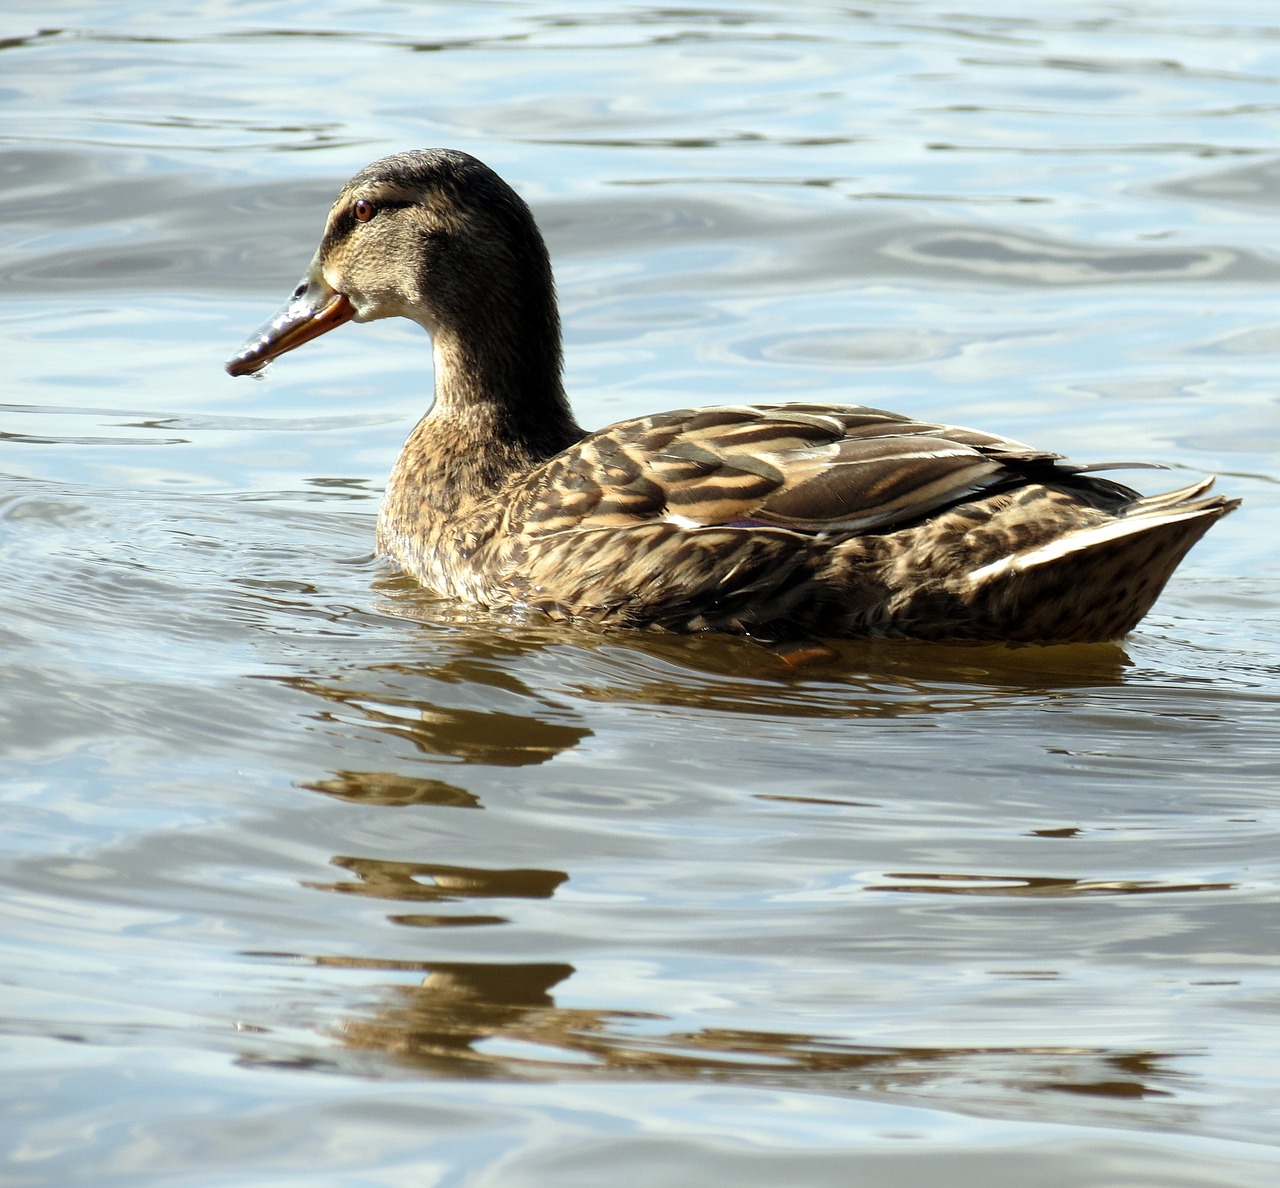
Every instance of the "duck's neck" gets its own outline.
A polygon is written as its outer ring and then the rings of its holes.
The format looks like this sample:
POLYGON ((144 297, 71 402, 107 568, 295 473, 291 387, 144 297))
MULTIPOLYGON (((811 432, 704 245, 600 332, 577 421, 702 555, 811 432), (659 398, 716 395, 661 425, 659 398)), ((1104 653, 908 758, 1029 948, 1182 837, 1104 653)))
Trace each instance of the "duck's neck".
POLYGON ((437 328, 432 336, 435 367, 435 400, 431 409, 410 434, 390 476, 379 519, 379 548, 407 563, 406 549, 430 548, 450 519, 476 509, 524 474, 580 439, 584 431, 575 423, 561 384, 558 333, 551 339, 527 336, 510 340, 520 344, 519 351, 502 352, 492 343, 480 349, 446 328, 437 328))
POLYGON ((581 438, 584 432, 575 422, 561 383, 558 326, 552 326, 478 343, 443 327, 434 332, 435 402, 419 429, 432 437, 436 449, 451 448, 471 465, 477 485, 494 491, 514 476, 550 458, 581 438))

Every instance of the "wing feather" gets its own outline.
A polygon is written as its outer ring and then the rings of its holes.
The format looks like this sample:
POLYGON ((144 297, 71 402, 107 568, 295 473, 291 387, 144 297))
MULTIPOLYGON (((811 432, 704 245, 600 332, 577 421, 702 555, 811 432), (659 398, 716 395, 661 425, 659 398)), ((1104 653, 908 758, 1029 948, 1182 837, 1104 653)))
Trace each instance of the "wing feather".
POLYGON ((873 408, 805 405, 728 406, 671 412, 625 421, 591 435, 528 477, 510 497, 508 514, 524 532, 538 534, 665 522, 682 528, 768 526, 809 534, 879 530, 905 523, 1009 480, 1028 468, 1050 468, 1060 458, 1009 439, 967 429, 923 422, 873 408))

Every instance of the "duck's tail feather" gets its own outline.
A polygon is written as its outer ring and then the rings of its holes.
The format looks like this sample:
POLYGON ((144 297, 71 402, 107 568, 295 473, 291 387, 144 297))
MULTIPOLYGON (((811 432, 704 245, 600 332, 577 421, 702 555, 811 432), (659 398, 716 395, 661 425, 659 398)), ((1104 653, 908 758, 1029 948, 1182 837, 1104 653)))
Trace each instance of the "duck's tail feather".
POLYGON ((1179 490, 1137 499, 1121 516, 1102 524, 1075 530, 1049 542, 1001 558, 970 572, 971 606, 1014 627, 1006 637, 1041 642, 1101 641, 1118 639, 1129 632, 1148 611, 1185 555, 1215 522, 1239 505, 1239 501, 1220 496, 1206 496, 1214 480, 1209 478, 1179 490))

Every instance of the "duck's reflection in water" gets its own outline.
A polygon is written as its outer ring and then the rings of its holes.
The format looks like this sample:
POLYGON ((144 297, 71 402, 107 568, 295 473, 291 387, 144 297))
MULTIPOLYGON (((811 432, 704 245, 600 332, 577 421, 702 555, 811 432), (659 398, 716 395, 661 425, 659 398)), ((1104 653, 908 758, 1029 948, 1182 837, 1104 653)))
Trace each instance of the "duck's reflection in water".
POLYGON ((387 1052, 402 1067, 435 1077, 556 1080, 590 1078, 689 1079, 881 1098, 941 1100, 950 1108, 992 1115, 1040 1116, 1086 1124, 1094 1110, 1109 1125, 1132 1124, 1196 1128, 1196 1109, 1184 1099, 1194 1087, 1194 1077, 1177 1069, 1179 1053, 1061 1046, 890 1046, 865 1044, 813 1034, 710 1028, 694 1031, 668 1030, 663 1015, 558 1006, 551 992, 575 971, 564 963, 381 962, 365 959, 319 958, 320 965, 423 972, 421 984, 388 987, 374 1017, 347 1019, 339 1036, 350 1049, 387 1052))
MULTIPOLYGON (((455 903, 463 900, 500 898, 549 899, 568 877, 566 872, 534 869, 485 869, 452 865, 337 856, 332 863, 356 875, 356 882, 310 883, 304 884, 314 889, 381 899, 423 903, 455 903)), ((402 913, 389 916, 390 922, 419 927, 454 927, 507 922, 507 918, 499 915, 481 915, 402 913)))
MULTIPOLYGON (((555 719, 567 716, 562 711, 554 714, 514 713, 499 709, 446 705, 415 687, 423 678, 439 679, 428 666, 396 666, 323 680, 312 677, 284 678, 290 686, 322 698, 330 704, 320 717, 328 728, 371 728, 409 743, 421 754, 495 766, 522 766, 539 764, 576 745, 592 733, 586 726, 555 719), (365 677, 358 685, 352 675, 365 677)), ((330 787, 319 787, 320 791, 337 791, 330 787)))
POLYGON ((376 771, 336 771, 328 778, 309 782, 299 782, 297 786, 310 791, 320 792, 344 801, 387 806, 432 805, 441 807, 482 808, 479 797, 464 789, 441 780, 396 772, 376 771))
MULTIPOLYGON (((1124 683, 1128 657, 1117 647, 1040 649, 932 648, 886 643, 845 644, 831 661, 795 670, 757 644, 723 637, 609 636, 567 630, 424 625, 424 653, 414 661, 361 662, 287 679, 323 706, 314 719, 350 760, 299 786, 360 806, 483 807, 479 795, 435 775, 468 783, 465 766, 540 766, 591 739, 597 703, 639 706, 649 714, 608 718, 638 731, 652 723, 661 743, 671 707, 707 711, 702 726, 737 736, 744 718, 893 719, 922 714, 979 712, 1020 700, 1034 705, 1124 683)), ((678 1026, 664 1014, 557 1003, 556 993, 575 972, 571 964, 548 960, 402 960, 336 955, 309 958, 322 967, 385 972, 402 984, 379 986, 368 1010, 346 1008, 337 1035, 348 1058, 366 1070, 442 1078, 695 1080, 908 1100, 994 1115, 1195 1129, 1195 1109, 1185 1089, 1196 1084, 1178 1053, 1103 1047, 859 1043, 856 1012, 827 1035, 815 1032, 678 1026)), ((504 845, 493 867, 341 855, 332 860, 344 874, 310 888, 397 903, 396 924, 429 929, 422 937, 452 945, 451 957, 471 957, 462 937, 485 942, 482 957, 556 956, 544 948, 512 950, 501 942, 516 900, 550 900, 569 879, 564 870, 519 868, 504 845)), ((894 889, 920 891, 976 884, 927 872, 886 874, 894 889)), ((1067 892, 1021 880, 1041 894, 1067 892)), ((607 1003, 636 1001, 620 989, 607 1003)))
POLYGON ((451 783, 418 778, 406 766, 421 759, 500 767, 539 766, 591 739, 598 705, 632 706, 645 714, 626 729, 664 728, 673 709, 725 715, 704 721, 705 732, 733 732, 742 719, 896 720, 986 711, 1016 705, 1071 707, 1072 699, 1123 685, 1130 662, 1122 648, 1112 645, 1036 648, 925 646, 898 641, 843 643, 821 662, 796 669, 760 644, 727 636, 681 637, 635 632, 609 635, 563 629, 471 628, 428 631, 422 659, 339 666, 328 672, 273 677, 323 703, 312 719, 328 745, 344 751, 350 761, 301 786, 345 799, 378 804, 465 805, 472 795, 451 783), (378 748, 379 766, 364 768, 372 744, 378 748))

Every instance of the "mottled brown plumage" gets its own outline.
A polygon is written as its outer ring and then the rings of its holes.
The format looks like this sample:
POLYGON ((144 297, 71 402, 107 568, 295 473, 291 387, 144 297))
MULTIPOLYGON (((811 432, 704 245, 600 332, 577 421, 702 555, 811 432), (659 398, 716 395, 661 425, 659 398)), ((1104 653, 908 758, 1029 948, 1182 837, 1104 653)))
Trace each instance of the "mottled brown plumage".
POLYGON ((286 308, 227 365, 231 374, 245 374, 343 321, 405 315, 421 324, 434 339, 435 404, 409 437, 391 475, 378 525, 378 547, 431 590, 475 605, 606 624, 750 633, 765 638, 865 635, 1048 642, 1112 640, 1140 621, 1185 553, 1236 502, 1206 494, 1212 479, 1150 498, 1011 439, 859 407, 798 404, 687 409, 628 420, 591 434, 577 427, 561 387, 559 327, 548 256, 530 213, 516 194, 480 161, 452 150, 391 156, 362 170, 338 196, 309 273, 286 308))

